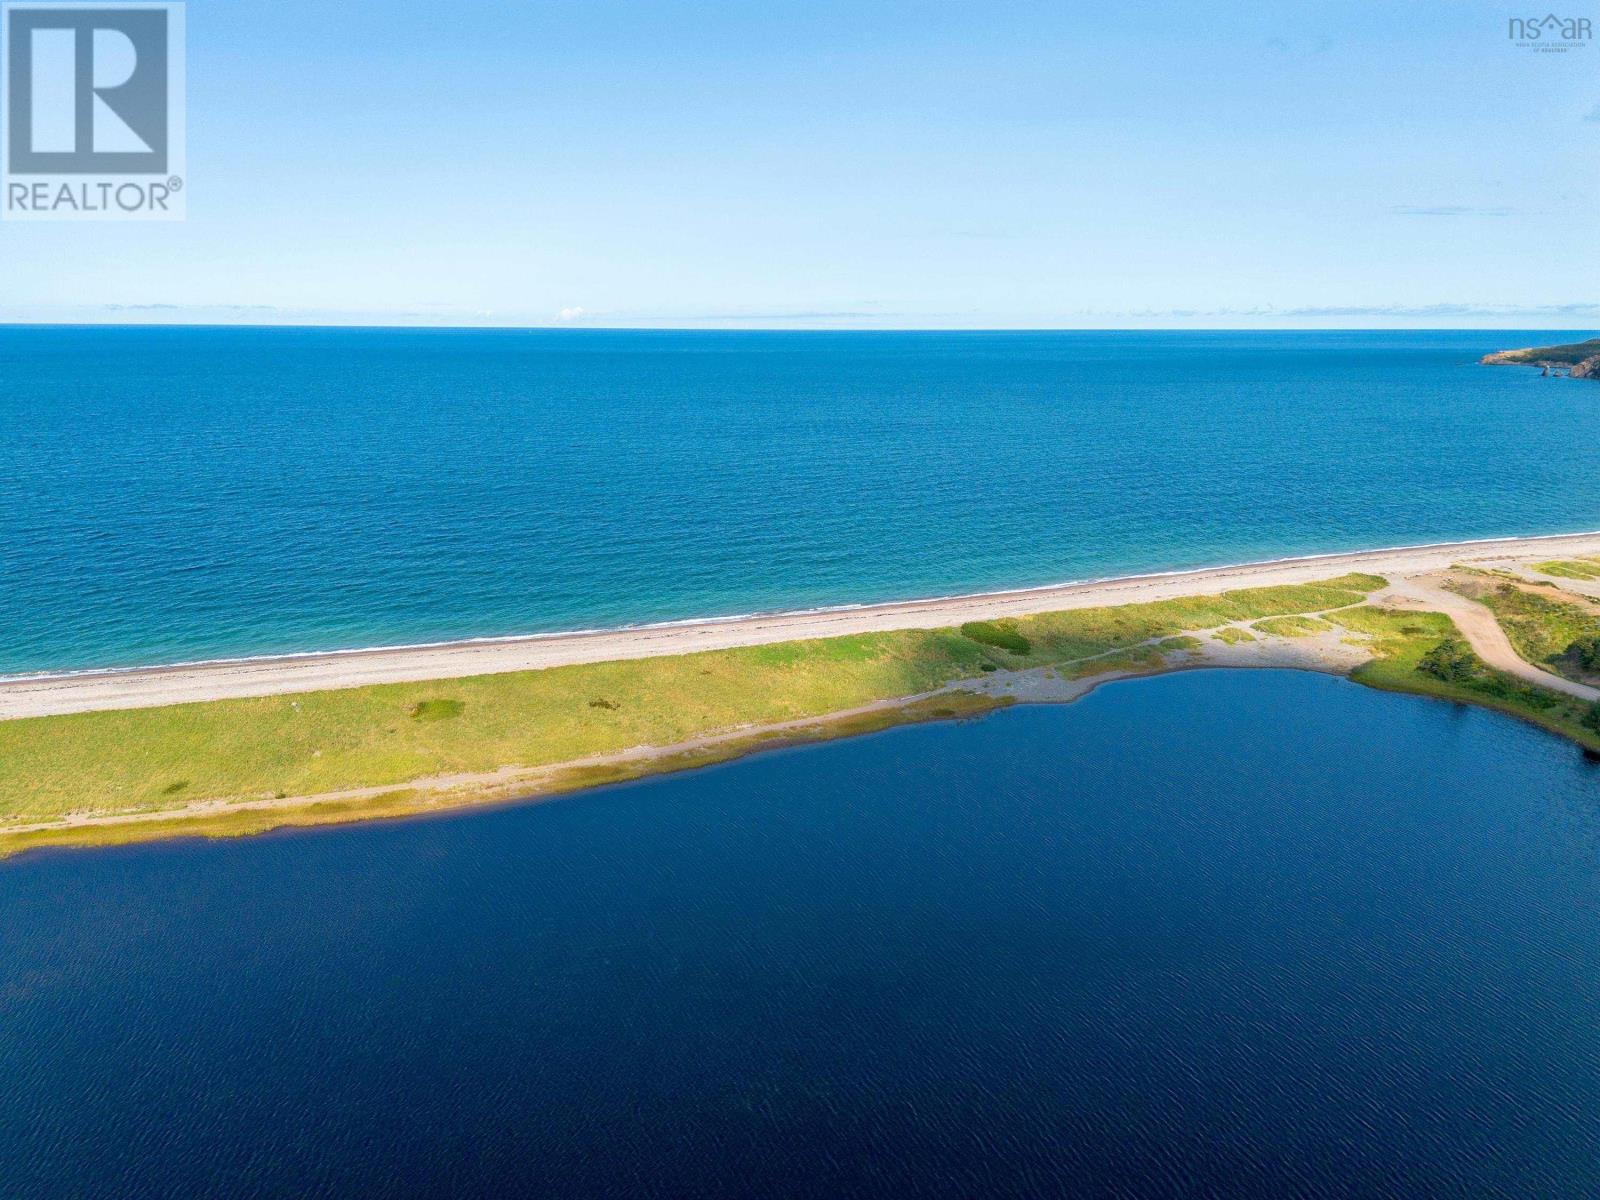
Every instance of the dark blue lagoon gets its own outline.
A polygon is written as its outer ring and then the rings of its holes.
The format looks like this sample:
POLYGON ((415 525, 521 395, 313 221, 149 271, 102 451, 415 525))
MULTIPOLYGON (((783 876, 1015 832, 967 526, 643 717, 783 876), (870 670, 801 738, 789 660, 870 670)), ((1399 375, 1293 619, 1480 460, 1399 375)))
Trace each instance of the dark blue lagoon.
POLYGON ((277 1195, 819 1196, 1594 1196, 1600 1178, 1600 769, 1566 743, 1499 716, 1294 673, 1197 673, 1107 687, 1074 707, 1014 709, 975 723, 911 728, 531 807, 231 842, 30 856, 0 866, 0 1191, 9 1197, 277 1195))
POLYGON ((1565 339, 1561 332, 1171 333, 736 333, 0 327, 0 673, 152 663, 522 633, 943 594, 1283 556, 1445 540, 1600 529, 1600 385, 1476 365, 1486 350, 1565 339))

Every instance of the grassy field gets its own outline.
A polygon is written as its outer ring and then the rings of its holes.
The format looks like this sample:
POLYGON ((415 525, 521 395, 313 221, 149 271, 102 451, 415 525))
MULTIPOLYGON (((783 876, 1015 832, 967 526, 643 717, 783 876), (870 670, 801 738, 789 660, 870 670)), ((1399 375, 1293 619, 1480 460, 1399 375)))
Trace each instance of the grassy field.
POLYGON ((667 746, 738 727, 817 717, 978 677, 988 668, 1069 667, 1077 660, 1122 650, 1136 668, 1165 652, 1147 643, 1230 622, 1352 605, 1384 581, 1355 574, 1320 584, 1242 590, 1219 595, 1029 617, 999 628, 1006 646, 975 639, 955 629, 895 632, 443 681, 0 722, 0 824, 17 825, 82 814, 151 812, 205 801, 308 796, 356 788, 401 786, 430 777, 555 764, 643 745, 667 746))

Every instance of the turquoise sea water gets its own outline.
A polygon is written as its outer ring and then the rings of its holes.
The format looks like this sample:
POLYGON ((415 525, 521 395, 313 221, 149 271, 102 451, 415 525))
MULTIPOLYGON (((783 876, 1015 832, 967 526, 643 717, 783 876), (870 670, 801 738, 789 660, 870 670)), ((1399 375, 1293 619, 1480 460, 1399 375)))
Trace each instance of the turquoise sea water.
POLYGON ((1107 687, 1072 707, 1011 709, 976 723, 903 729, 540 805, 236 841, 32 855, 0 864, 0 1194, 34 1200, 213 1196, 850 1197, 1526 1198, 1592 1200, 1600 1188, 1600 768, 1563 741, 1499 715, 1286 672, 1199 672, 1107 687))
POLYGON ((753 333, 15 328, 0 328, 0 673, 428 641, 921 596, 1399 543, 1600 528, 1600 386, 1473 365, 1484 351, 1568 336, 1536 333, 753 333))

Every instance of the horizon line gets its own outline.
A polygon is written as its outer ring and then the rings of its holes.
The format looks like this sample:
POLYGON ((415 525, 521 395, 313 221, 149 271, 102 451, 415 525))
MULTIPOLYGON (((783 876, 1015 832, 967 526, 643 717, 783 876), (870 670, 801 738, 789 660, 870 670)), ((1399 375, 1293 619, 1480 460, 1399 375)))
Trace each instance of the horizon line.
POLYGON ((167 321, 0 319, 0 329, 281 329, 443 332, 742 333, 1011 333, 1209 333, 1232 332, 1284 333, 1331 332, 1341 333, 1547 331, 1576 332, 1600 329, 1600 320, 1593 325, 1512 324, 1496 325, 1427 324, 1361 325, 1013 325, 979 326, 912 325, 878 326, 802 324, 605 324, 596 322, 523 324, 344 322, 299 320, 249 321, 171 320, 167 321))

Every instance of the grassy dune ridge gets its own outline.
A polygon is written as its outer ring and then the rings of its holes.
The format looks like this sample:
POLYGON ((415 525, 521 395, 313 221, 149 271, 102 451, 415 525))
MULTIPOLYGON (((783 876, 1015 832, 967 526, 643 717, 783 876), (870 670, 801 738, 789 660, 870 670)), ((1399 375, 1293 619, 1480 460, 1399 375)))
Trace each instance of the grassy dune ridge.
POLYGON ((1331 628, 1330 622, 1316 617, 1308 616, 1286 616, 1265 619, 1255 622, 1253 628, 1257 631, 1280 637, 1303 637, 1325 632, 1331 628))
MULTIPOLYGON (((1375 655, 1352 675, 1361 684, 1496 708, 1600 751, 1600 705, 1591 706, 1494 671, 1477 659, 1444 613, 1377 607, 1367 601, 1387 580, 1373 575, 1348 575, 1318 583, 1237 590, 1214 595, 1060 612, 930 631, 907 630, 449 680, 0 722, 0 857, 39 846, 116 844, 172 836, 235 836, 290 825, 318 825, 422 812, 503 798, 558 793, 718 762, 773 745, 863 733, 913 721, 977 716, 1012 701, 1004 697, 941 689, 996 672, 1048 667, 1068 679, 1168 669, 1171 655, 1201 647, 1189 630, 1252 638, 1236 622, 1278 639, 1337 633, 1375 655), (453 791, 422 782, 457 775, 474 777, 453 791), (510 768, 520 773, 491 780, 487 774, 510 768)), ((1518 641, 1530 651, 1554 645, 1578 616, 1570 606, 1535 596, 1506 614, 1528 622, 1518 641)))
POLYGON ((820 716, 880 701, 919 694, 996 669, 1068 665, 1077 660, 1124 650, 1133 666, 1159 653, 1143 644, 1228 622, 1329 609, 1357 603, 1383 579, 1352 574, 1322 583, 1239 590, 1212 596, 1021 617, 998 639, 1026 652, 973 639, 956 630, 909 630, 451 680, 0 722, 0 822, 16 825, 83 813, 134 813, 176 808, 206 800, 305 796, 361 787, 398 786, 433 776, 555 764, 643 745, 673 745, 726 729, 820 716))

